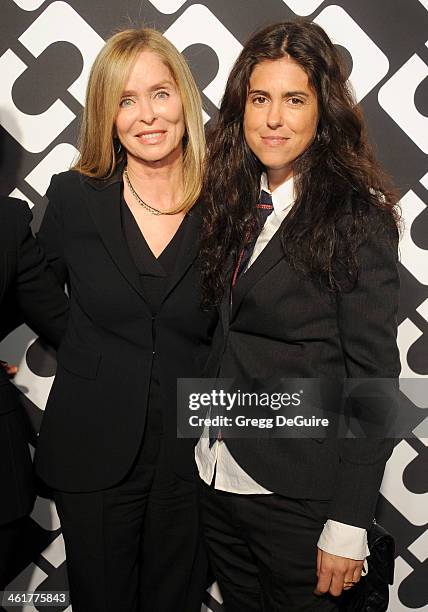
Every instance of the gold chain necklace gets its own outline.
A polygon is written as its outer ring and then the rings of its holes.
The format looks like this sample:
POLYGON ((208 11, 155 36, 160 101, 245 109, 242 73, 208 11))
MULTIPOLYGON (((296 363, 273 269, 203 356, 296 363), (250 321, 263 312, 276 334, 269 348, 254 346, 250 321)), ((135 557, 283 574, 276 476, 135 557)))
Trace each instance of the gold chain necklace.
POLYGON ((139 204, 146 210, 152 214, 156 216, 161 215, 172 215, 177 213, 175 211, 171 212, 166 211, 162 211, 151 206, 144 201, 138 194, 131 183, 126 166, 123 173, 132 194, 139 204))

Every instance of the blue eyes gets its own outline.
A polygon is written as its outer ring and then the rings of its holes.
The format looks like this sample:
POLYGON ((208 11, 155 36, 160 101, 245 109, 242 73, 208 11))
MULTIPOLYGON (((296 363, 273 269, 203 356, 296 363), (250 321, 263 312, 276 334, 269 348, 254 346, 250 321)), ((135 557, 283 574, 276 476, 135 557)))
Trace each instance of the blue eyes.
MULTIPOLYGON (((131 97, 124 97, 126 98, 122 98, 119 104, 120 108, 127 108, 131 106, 135 103, 135 98, 131 97)), ((153 97, 155 99, 162 100, 166 100, 170 97, 170 93, 168 91, 164 90, 159 90, 161 91, 154 92, 153 97)))

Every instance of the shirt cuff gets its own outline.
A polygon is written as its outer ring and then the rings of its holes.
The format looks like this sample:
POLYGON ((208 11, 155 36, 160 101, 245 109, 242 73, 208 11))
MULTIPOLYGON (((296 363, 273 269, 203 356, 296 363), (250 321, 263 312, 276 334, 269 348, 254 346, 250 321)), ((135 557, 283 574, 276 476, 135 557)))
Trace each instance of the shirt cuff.
POLYGON ((367 543, 367 531, 365 529, 328 519, 319 538, 317 545, 320 549, 331 554, 356 560, 363 560, 370 554, 367 543))

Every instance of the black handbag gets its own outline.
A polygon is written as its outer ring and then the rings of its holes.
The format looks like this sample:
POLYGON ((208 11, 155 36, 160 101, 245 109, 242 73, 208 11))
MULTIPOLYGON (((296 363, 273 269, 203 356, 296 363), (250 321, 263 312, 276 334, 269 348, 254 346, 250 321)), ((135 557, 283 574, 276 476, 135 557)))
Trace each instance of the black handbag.
POLYGON ((368 572, 357 584, 350 589, 342 593, 339 600, 339 611, 344 612, 384 612, 388 610, 389 596, 389 584, 393 584, 395 545, 393 537, 382 527, 374 521, 367 534, 370 554, 367 558, 368 572))

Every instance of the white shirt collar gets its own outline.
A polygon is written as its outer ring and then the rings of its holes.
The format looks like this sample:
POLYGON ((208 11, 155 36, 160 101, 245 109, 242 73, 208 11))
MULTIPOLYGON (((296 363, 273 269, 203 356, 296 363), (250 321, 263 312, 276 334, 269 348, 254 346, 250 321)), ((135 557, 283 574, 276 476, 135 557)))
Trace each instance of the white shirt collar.
POLYGON ((267 175, 265 172, 261 174, 260 188, 264 190, 271 195, 275 214, 278 215, 282 213, 293 205, 295 200, 294 191, 294 181, 292 176, 273 191, 269 190, 267 175))

